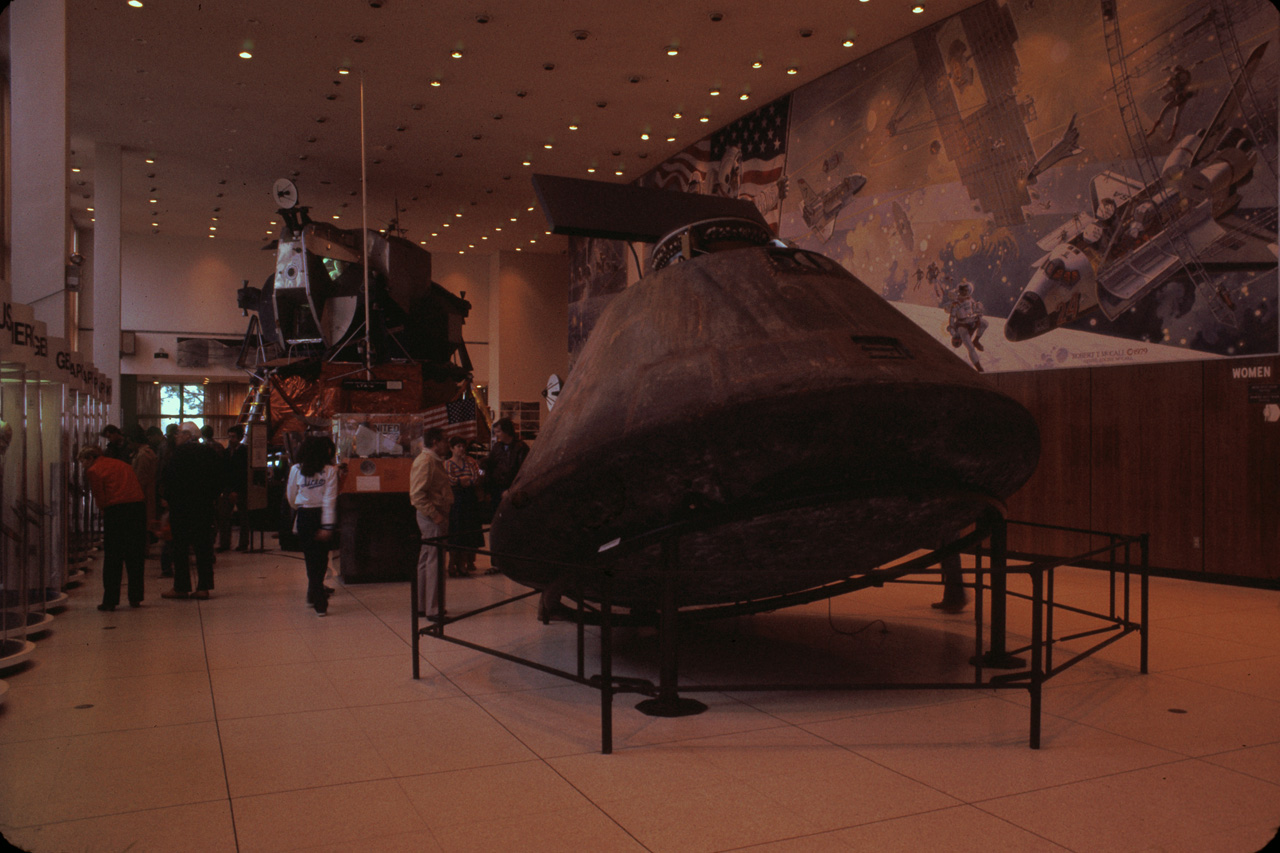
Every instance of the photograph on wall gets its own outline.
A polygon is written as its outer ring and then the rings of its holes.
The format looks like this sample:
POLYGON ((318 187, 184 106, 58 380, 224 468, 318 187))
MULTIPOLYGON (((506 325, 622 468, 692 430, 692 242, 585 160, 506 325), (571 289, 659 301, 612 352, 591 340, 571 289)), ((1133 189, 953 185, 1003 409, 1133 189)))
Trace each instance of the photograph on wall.
MULTIPOLYGON (((1280 352, 1277 274, 1277 82, 1280 78, 1279 13, 1267 0, 1057 0, 986 1, 840 68, 691 145, 638 181, 645 186, 752 199, 781 239, 831 257, 976 368, 987 372, 1265 355, 1280 352)), ((608 298, 597 294, 589 306, 570 297, 579 347, 608 298)), ((625 267, 625 246, 615 244, 615 270, 625 267)))

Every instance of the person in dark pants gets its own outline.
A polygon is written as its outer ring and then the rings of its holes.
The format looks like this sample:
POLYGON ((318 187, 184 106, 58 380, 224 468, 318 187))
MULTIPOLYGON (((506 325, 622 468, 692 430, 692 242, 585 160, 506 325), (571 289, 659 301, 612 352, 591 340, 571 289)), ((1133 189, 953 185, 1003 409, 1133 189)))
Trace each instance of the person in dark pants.
POLYGON ((178 444, 164 469, 164 494, 168 505, 172 538, 171 546, 175 587, 161 596, 167 598, 187 598, 208 599, 213 588, 213 527, 216 500, 222 489, 223 469, 218 456, 212 448, 200 442, 199 427, 192 422, 181 424, 178 434, 178 444), (194 550, 197 573, 197 588, 192 591, 189 564, 189 550, 194 550))
POLYGON ((323 583, 328 564, 328 555, 336 524, 336 506, 339 476, 337 467, 334 463, 335 445, 329 438, 321 436, 308 436, 299 449, 298 462, 291 468, 286 491, 289 503, 297 513, 297 532, 304 555, 308 585, 306 601, 321 616, 325 616, 328 608, 328 593, 323 583))
POLYGON ((243 552, 249 549, 250 530, 247 507, 247 492, 249 464, 248 447, 243 442, 245 430, 243 426, 237 424, 228 428, 228 446, 226 458, 226 497, 229 511, 219 519, 218 550, 227 551, 231 545, 231 528, 233 520, 239 527, 236 550, 243 552))
POLYGON ((126 462, 103 455, 102 448, 90 444, 80 450, 79 456, 90 489, 103 515, 103 599, 97 610, 112 612, 119 603, 123 569, 128 568, 128 599, 131 607, 139 607, 144 599, 144 569, 146 545, 146 519, 145 496, 132 467, 126 462))

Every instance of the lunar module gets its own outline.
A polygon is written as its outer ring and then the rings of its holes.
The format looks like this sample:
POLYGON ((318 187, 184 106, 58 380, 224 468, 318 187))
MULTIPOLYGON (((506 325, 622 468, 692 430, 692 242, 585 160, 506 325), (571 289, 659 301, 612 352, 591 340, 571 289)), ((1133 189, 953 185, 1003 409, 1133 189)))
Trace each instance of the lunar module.
MULTIPOLYGON (((404 579, 415 565, 418 531, 407 498, 409 467, 423 431, 448 409, 455 420, 459 402, 467 402, 471 428, 457 433, 476 436, 475 418, 485 418, 485 406, 476 406, 471 385, 472 367, 461 333, 471 304, 431 280, 431 256, 427 251, 396 234, 343 228, 310 220, 290 181, 281 181, 276 191, 284 224, 275 245, 275 269, 262 288, 245 286, 238 292, 238 306, 253 313, 239 362, 254 378, 244 414, 253 443, 256 434, 286 473, 291 449, 308 433, 331 434, 348 469, 341 486, 342 570, 345 581, 404 579)), ((274 507, 280 498, 273 494, 262 502, 274 507)))

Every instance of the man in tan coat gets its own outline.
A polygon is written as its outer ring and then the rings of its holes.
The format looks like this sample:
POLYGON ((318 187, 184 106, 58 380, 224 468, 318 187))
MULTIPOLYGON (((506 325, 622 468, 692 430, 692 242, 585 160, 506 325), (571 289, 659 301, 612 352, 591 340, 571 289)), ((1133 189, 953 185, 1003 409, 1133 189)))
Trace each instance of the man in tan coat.
MULTIPOLYGON (((424 433, 424 449, 414 461, 410 473, 410 500, 417 513, 417 523, 423 539, 438 537, 448 532, 450 510, 453 500, 452 488, 442 462, 449 452, 448 441, 442 429, 433 426, 424 433)), ((417 565, 418 581, 418 600, 416 604, 421 616, 444 617, 443 601, 438 600, 437 586, 440 569, 438 548, 434 545, 421 545, 417 565)))

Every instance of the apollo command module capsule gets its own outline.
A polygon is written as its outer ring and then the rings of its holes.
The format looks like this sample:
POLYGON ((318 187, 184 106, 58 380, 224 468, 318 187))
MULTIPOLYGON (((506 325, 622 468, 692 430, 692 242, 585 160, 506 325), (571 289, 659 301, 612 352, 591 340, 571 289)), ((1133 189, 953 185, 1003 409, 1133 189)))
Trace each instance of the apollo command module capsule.
POLYGON ((991 506, 1000 504, 1033 474, 1039 455, 1039 433, 1032 416, 834 261, 813 252, 783 246, 758 222, 722 218, 677 228, 654 248, 654 271, 614 298, 598 320, 530 454, 493 520, 490 537, 495 563, 508 577, 536 589, 569 595, 580 583, 584 598, 642 610, 656 607, 665 557, 652 532, 680 525, 675 603, 684 608, 746 602, 813 589, 861 573, 921 548, 937 548, 955 540, 991 506), (588 566, 581 573, 545 561, 588 566))

